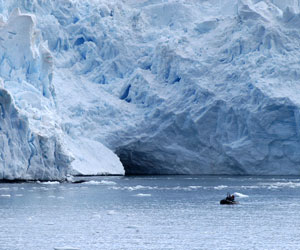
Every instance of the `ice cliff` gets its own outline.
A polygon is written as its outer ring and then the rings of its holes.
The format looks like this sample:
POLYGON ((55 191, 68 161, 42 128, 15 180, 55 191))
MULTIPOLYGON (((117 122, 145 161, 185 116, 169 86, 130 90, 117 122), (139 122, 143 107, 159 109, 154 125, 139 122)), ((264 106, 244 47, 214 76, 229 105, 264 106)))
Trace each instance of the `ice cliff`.
POLYGON ((51 85, 52 69, 52 58, 49 51, 38 40, 35 25, 34 17, 27 14, 21 14, 19 9, 15 9, 8 18, 6 22, 2 20, 0 23, 0 44, 1 48, 0 53, 1 62, 0 67, 2 88, 0 88, 0 107, 1 111, 0 124, 0 150, 1 154, 0 159, 0 179, 61 179, 66 175, 71 159, 64 151, 59 138, 59 132, 55 133, 55 128, 48 129, 50 121, 42 121, 48 116, 47 111, 47 106, 53 106, 53 86, 51 85), (17 107, 18 106, 22 107, 22 110, 17 107))
POLYGON ((120 1, 96 0, 77 1, 65 0, 13 0, 0 2, 0 12, 2 16, 0 24, 0 75, 2 79, 1 98, 2 117, 0 121, 1 149, 0 178, 57 179, 64 178, 66 174, 76 172, 84 174, 124 174, 124 170, 128 173, 139 174, 300 174, 300 72, 299 68, 300 48, 300 3, 295 0, 210 0, 143 0, 139 1, 127 0, 120 1))

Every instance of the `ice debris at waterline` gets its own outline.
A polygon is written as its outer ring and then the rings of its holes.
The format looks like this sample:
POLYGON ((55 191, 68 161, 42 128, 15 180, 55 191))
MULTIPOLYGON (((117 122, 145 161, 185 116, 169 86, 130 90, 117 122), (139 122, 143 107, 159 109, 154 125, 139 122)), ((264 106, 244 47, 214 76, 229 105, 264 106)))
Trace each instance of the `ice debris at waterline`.
POLYGON ((1 53, 0 75, 3 95, 10 101, 1 100, 1 152, 0 178, 54 180, 64 178, 68 173, 95 174, 124 174, 124 170, 130 174, 284 174, 296 175, 300 173, 300 102, 299 65, 300 49, 299 22, 300 18, 299 1, 220 0, 204 1, 151 0, 147 1, 119 1, 115 0, 83 1, 35 0, 29 1, 0 1, 0 37, 1 53))
POLYGON ((63 247, 55 247, 54 250, 80 250, 80 248, 71 247, 67 246, 63 247))

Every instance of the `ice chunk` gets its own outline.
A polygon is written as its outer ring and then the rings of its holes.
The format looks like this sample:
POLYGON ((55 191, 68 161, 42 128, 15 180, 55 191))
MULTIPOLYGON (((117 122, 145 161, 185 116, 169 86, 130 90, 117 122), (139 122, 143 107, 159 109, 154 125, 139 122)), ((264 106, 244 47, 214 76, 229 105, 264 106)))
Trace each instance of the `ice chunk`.
POLYGON ((80 138, 82 139, 77 138, 76 140, 69 140, 68 146, 71 153, 76 156, 74 161, 72 162, 72 166, 74 170, 76 170, 79 174, 88 175, 95 175, 118 174, 124 174, 124 169, 122 164, 117 156, 109 149, 99 142, 91 140, 84 138, 80 138))
POLYGON ((56 185, 61 183, 57 181, 53 181, 41 182, 38 181, 37 183, 44 185, 56 185))
POLYGON ((116 182, 110 181, 101 180, 103 181, 97 181, 91 180, 93 181, 84 182, 84 184, 89 185, 116 185, 116 182))
POLYGON ((80 248, 68 246, 63 246, 65 247, 54 247, 54 250, 80 250, 80 248))
POLYGON ((9 198, 12 196, 9 194, 1 194, 0 197, 9 198))
POLYGON ((224 189, 229 187, 225 185, 224 185, 220 185, 213 188, 217 190, 221 190, 224 189))
POLYGON ((140 194, 136 194, 135 196, 142 197, 150 197, 153 195, 149 194, 139 193, 140 194))

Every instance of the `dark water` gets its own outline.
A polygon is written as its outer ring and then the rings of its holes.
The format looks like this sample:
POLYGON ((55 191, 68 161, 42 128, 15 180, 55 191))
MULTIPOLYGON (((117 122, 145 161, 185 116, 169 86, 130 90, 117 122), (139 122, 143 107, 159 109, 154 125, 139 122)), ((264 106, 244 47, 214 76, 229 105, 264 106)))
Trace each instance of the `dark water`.
POLYGON ((172 176, 154 177, 103 177, 91 178, 89 183, 75 184, 48 184, 34 183, 12 184, 0 184, 0 250, 29 250, 78 249, 83 250, 110 249, 188 249, 300 249, 300 179, 285 177, 264 178, 260 177, 222 177, 188 176, 172 176), (240 204, 235 206, 222 206, 218 203, 228 192, 237 192, 240 204))

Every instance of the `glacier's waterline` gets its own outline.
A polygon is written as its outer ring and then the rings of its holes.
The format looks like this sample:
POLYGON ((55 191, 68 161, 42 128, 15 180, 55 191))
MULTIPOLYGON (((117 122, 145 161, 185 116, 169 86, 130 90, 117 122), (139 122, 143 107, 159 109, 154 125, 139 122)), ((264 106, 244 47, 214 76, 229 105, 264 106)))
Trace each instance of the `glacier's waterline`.
POLYGON ((299 195, 300 179, 295 177, 243 177, 205 176, 190 175, 188 176, 166 176, 102 177, 85 178, 89 182, 78 184, 60 184, 56 182, 12 184, 0 183, 0 248, 7 250, 39 249, 48 250, 70 248, 83 250, 146 249, 243 249, 297 249, 300 230, 299 218, 300 200, 299 195), (235 193, 236 197, 240 204, 233 207, 219 205, 219 201, 225 196, 227 192, 235 193))

